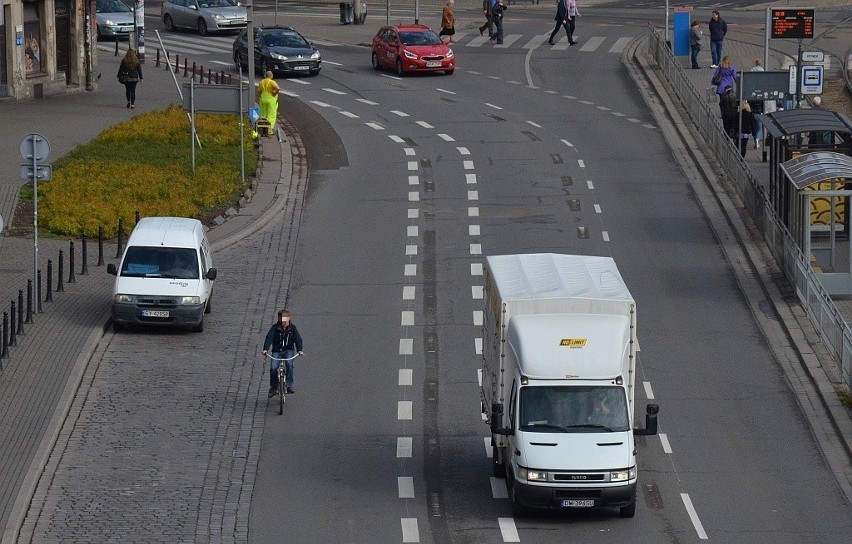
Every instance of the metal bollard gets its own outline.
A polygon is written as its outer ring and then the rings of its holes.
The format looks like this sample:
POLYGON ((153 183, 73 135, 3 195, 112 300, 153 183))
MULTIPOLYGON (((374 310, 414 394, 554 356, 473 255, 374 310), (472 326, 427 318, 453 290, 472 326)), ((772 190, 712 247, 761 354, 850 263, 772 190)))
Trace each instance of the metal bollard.
MULTIPOLYGON (((76 283, 74 268, 75 263, 74 254, 74 241, 70 239, 69 244, 70 247, 69 252, 69 272, 68 283, 76 283)), ((62 274, 62 270, 60 270, 60 277, 62 274)))
POLYGON ((87 239, 85 235, 82 235, 81 240, 81 261, 82 259, 81 275, 88 275, 87 258, 87 239))
POLYGON ((156 58, 155 67, 160 67, 160 51, 159 47, 156 51, 156 58))
POLYGON ((47 264, 47 276, 46 287, 47 291, 46 293, 45 302, 53 302, 52 291, 52 278, 53 274, 52 267, 52 260, 48 259, 47 264))
POLYGON ((63 252, 61 249, 59 252, 58 268, 57 281, 57 285, 56 292, 63 292, 64 290, 63 284, 64 266, 64 257, 63 252))
POLYGON ((175 72, 176 74, 179 73, 180 68, 179 55, 177 54, 175 54, 175 72))
POLYGON ((212 81, 212 77, 211 75, 212 73, 210 68, 208 68, 208 72, 207 76, 208 84, 212 81))
POLYGON ((185 77, 187 76, 188 64, 188 60, 185 56, 184 60, 183 73, 183 77, 185 77))
POLYGON ((99 225, 98 232, 98 259, 97 266, 104 266, 104 232, 103 225, 99 225))
POLYGON ((4 311, 3 316, 3 329, 2 348, 2 352, 0 352, 0 358, 4 358, 8 356, 8 313, 4 311))
POLYGON ((13 299, 10 306, 10 327, 9 346, 17 346, 16 337, 16 305, 13 299))
POLYGON ((196 62, 194 61, 192 66, 192 70, 191 79, 192 80, 194 81, 196 77, 196 62))
POLYGON ((36 299, 36 313, 43 313, 42 300, 42 272, 40 268, 37 272, 36 293, 35 291, 36 299))
POLYGON ((23 309, 24 305, 23 296, 23 290, 19 289, 18 296, 18 316, 17 320, 18 326, 17 334, 24 334, 23 321, 23 309))
POLYGON ((121 256, 122 247, 123 243, 123 218, 119 218, 118 222, 117 243, 118 241, 116 255, 115 257, 118 258, 121 256))
POLYGON ((27 310, 26 323, 28 324, 33 323, 33 284, 31 279, 27 279, 27 310))
POLYGON ((117 34, 115 37, 115 49, 114 56, 119 56, 118 38, 117 34))

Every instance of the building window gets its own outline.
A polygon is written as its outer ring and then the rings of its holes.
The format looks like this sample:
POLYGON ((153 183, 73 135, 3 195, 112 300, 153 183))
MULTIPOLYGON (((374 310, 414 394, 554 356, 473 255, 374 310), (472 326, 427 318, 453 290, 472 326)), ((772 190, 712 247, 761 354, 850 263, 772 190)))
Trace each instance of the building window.
POLYGON ((24 3, 24 19, 25 71, 27 75, 39 73, 43 72, 42 67, 42 48, 40 12, 40 4, 24 3))

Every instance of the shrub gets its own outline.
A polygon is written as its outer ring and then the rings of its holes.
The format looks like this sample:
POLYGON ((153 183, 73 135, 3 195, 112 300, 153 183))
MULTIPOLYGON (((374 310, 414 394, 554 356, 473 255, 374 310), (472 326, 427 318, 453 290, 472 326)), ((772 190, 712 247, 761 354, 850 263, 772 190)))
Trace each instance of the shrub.
MULTIPOLYGON (((103 225, 106 237, 115 237, 119 218, 127 225, 133 225, 137 210, 141 216, 174 216, 202 218, 212 210, 234 204, 245 189, 240 180, 239 117, 235 115, 196 114, 196 131, 204 148, 196 150, 196 172, 192 173, 189 121, 181 108, 174 106, 164 110, 146 113, 104 131, 93 141, 79 147, 54 164, 53 180, 39 184, 39 226, 52 234, 76 236, 82 234, 92 237, 97 235, 99 225, 103 225)), ((247 176, 254 176, 258 157, 251 139, 251 126, 246 122, 244 140, 247 176)))

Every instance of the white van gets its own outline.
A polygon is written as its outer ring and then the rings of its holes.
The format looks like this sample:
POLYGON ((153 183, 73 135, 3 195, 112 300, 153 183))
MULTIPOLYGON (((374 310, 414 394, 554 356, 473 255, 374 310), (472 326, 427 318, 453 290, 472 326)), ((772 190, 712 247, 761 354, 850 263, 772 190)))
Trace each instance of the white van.
POLYGON ((197 332, 203 331, 203 314, 211 312, 212 283, 217 273, 213 266, 211 249, 201 222, 195 219, 171 217, 148 217, 140 220, 130 235, 119 268, 112 264, 108 265, 107 272, 117 276, 113 289, 112 308, 113 327, 116 332, 130 325, 170 325, 189 328, 197 332))

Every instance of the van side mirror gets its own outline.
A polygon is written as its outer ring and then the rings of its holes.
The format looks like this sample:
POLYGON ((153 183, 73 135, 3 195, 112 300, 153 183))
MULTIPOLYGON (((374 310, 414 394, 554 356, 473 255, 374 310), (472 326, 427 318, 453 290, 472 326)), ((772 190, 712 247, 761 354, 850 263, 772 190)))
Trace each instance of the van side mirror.
POLYGON ((116 264, 111 263, 107 265, 107 273, 113 275, 117 275, 117 269, 115 265, 116 264))
POLYGON ((217 269, 215 268, 211 268, 207 271, 206 277, 210 280, 215 280, 217 275, 217 269))
POLYGON ((656 435, 658 431, 657 415, 659 411, 659 406, 656 404, 648 404, 646 407, 646 414, 645 429, 634 429, 634 435, 656 435))

